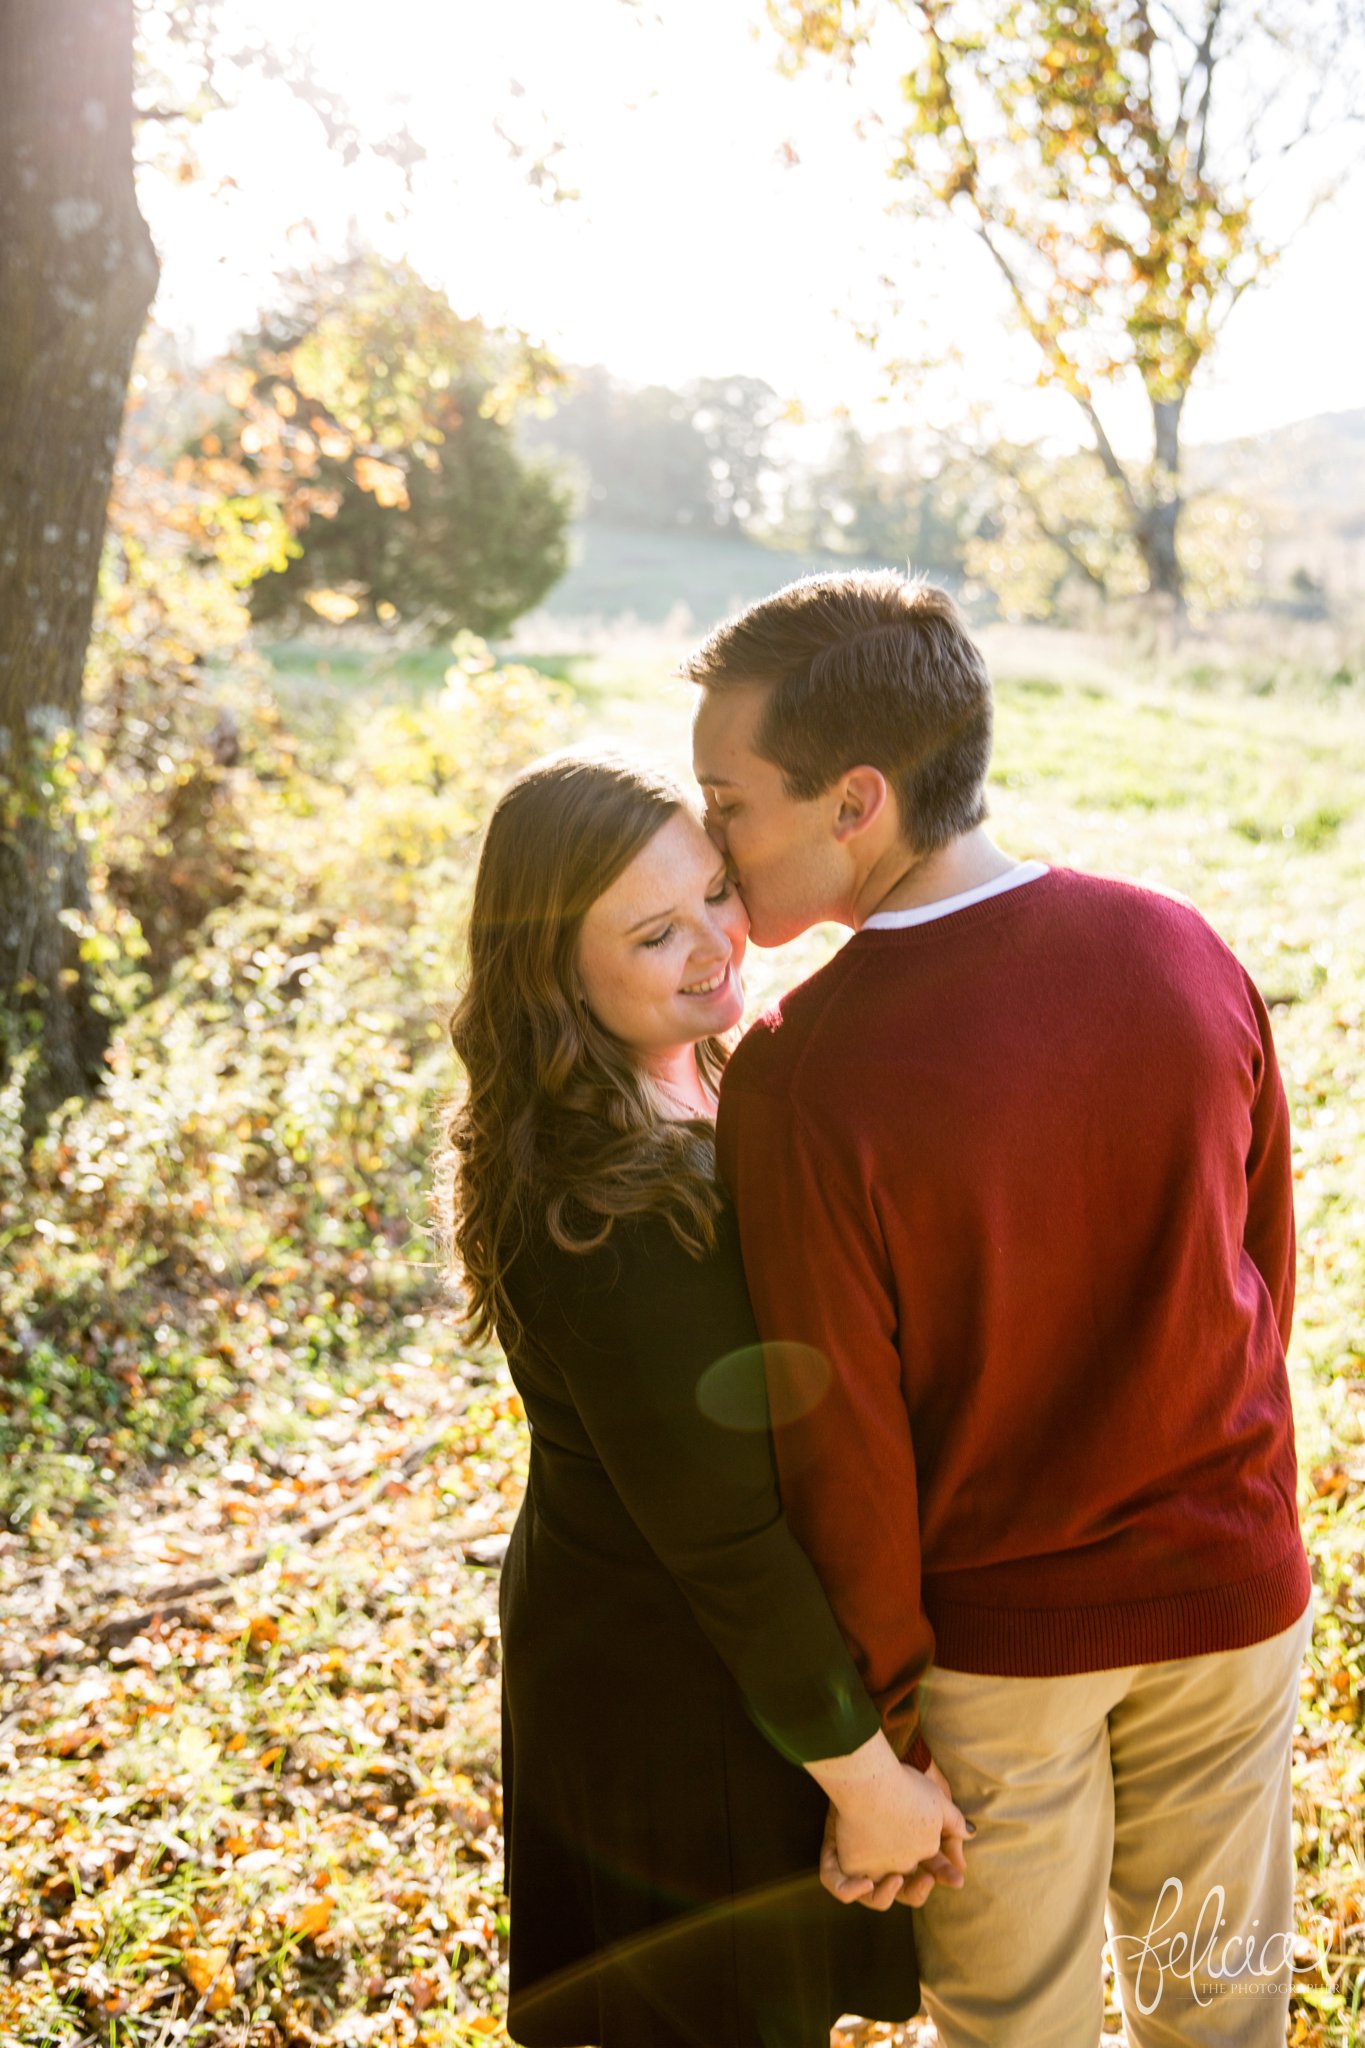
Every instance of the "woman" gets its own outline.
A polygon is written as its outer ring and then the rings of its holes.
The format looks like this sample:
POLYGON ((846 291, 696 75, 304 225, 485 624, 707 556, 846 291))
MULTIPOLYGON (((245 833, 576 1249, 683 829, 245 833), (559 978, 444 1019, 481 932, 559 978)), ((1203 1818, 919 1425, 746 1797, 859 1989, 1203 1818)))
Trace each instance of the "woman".
POLYGON ((962 1817, 892 1753, 808 1562, 787 1529, 777 1498, 759 1353, 733 1224, 713 1177, 712 1121, 727 1032, 739 1019, 747 917, 717 852, 673 785, 627 765, 565 758, 533 768, 505 793, 490 823, 473 895, 468 989, 450 1027, 469 1085, 447 1128, 448 1229, 463 1269, 474 1335, 498 1333, 531 1424, 530 1479, 502 1577, 504 1801, 511 1928, 509 2033, 530 2048, 823 2048, 840 2013, 906 2018, 919 2004, 909 1920, 839 1905, 815 1875, 828 1794, 837 1812, 846 1867, 867 1873, 844 1894, 884 1909, 907 1871, 962 1817))

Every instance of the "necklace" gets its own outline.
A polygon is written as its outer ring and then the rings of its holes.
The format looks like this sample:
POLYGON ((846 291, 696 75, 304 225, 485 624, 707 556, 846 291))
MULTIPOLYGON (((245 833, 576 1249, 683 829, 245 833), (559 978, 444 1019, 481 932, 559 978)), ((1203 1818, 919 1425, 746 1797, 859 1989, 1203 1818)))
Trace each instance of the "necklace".
POLYGON ((714 1114, 717 1100, 704 1082, 701 1083, 702 1091, 707 1098, 705 1106, 699 1108, 667 1083, 656 1077, 651 1077, 656 1088, 670 1099, 674 1104, 683 1109, 689 1119, 703 1117, 709 1120, 714 1114))

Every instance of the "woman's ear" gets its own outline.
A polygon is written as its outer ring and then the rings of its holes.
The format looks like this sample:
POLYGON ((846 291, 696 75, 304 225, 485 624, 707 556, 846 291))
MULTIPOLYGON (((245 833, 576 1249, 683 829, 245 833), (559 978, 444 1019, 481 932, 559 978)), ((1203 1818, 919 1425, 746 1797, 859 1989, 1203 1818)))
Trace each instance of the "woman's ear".
POLYGON ((890 794, 885 776, 873 766, 858 766, 847 771, 838 786, 838 808, 834 825, 834 836, 841 845, 860 835, 885 814, 890 794))

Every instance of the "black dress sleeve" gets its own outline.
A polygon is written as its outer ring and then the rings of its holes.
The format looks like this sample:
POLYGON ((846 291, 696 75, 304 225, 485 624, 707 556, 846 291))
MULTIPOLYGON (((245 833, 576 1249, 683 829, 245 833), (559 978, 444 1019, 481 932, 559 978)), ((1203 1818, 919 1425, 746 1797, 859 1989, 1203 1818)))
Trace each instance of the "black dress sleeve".
POLYGON ((602 1251, 576 1256, 546 1247, 541 1269, 546 1288, 528 1335, 547 1350, 560 1370, 586 1433, 629 1513, 682 1592, 700 1625, 739 1685, 749 1715, 769 1741, 793 1762, 850 1753, 881 1726, 814 1571, 782 1514, 770 1434, 764 1370, 732 1214, 725 1212, 716 1251, 698 1260, 681 1247, 665 1220, 650 1217, 618 1223, 602 1251))

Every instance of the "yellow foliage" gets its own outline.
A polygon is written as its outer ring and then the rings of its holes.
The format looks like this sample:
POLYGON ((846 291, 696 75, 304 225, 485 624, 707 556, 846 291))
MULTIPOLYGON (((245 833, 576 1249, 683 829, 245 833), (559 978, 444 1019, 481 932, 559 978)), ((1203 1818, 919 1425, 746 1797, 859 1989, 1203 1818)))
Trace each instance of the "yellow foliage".
POLYGON ((362 490, 372 493, 381 507, 407 509, 410 503, 404 472, 399 465, 384 462, 369 456, 361 455, 355 458, 353 472, 356 482, 362 490))
POLYGON ((340 624, 355 616, 361 607, 356 599, 340 591, 324 589, 305 593, 305 600, 311 608, 331 624, 340 624))

